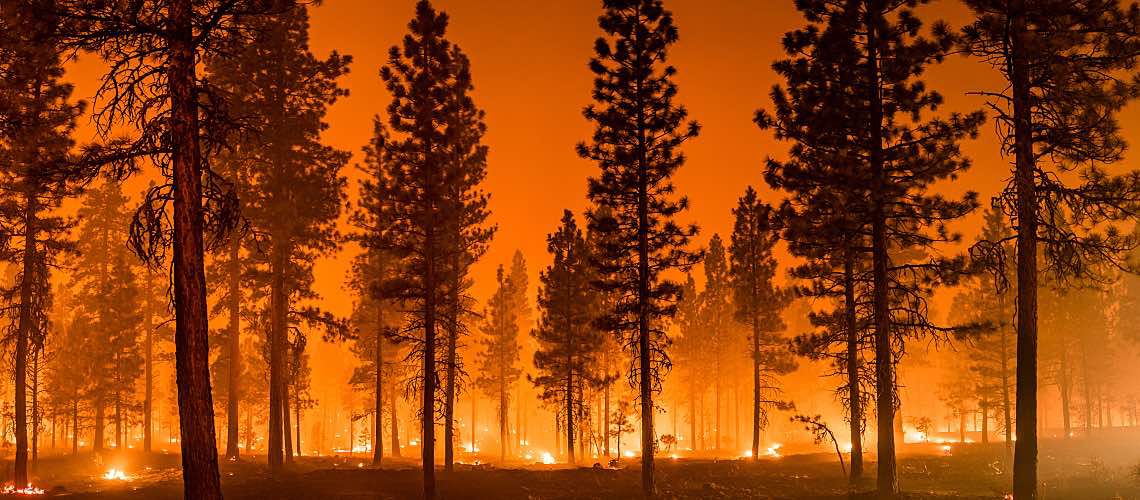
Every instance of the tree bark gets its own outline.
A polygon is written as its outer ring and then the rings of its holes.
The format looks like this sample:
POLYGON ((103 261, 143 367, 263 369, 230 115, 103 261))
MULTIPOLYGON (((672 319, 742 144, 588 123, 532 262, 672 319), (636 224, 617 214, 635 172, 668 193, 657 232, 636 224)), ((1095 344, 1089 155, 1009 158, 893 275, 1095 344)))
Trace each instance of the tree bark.
MULTIPOLYGON (((380 466, 382 462, 383 450, 382 420, 383 406, 383 386, 384 382, 383 375, 383 327, 384 323, 383 306, 381 299, 376 299, 376 342, 374 360, 375 389, 374 400, 375 405, 374 410, 375 420, 373 440, 373 455, 372 462, 374 466, 380 466)), ((391 418, 395 419, 394 413, 391 418)))
POLYGON ((173 152, 171 156, 174 190, 173 283, 176 318, 176 366, 183 469, 184 497, 199 500, 221 499, 209 369, 208 322, 203 258, 201 165, 198 142, 199 126, 196 87, 192 0, 172 0, 169 5, 167 32, 169 54, 167 71, 171 108, 170 135, 173 152))
POLYGON ((153 291, 153 271, 148 268, 146 272, 144 313, 145 317, 144 321, 146 330, 144 351, 144 377, 143 430, 143 453, 150 453, 152 449, 153 409, 153 341, 154 326, 153 291))
POLYGON ((28 462, 27 393, 27 364, 33 327, 32 322, 33 281, 35 277, 35 269, 37 228, 35 219, 36 201, 33 184, 26 185, 25 201, 24 228, 25 233, 20 286, 20 302, 14 363, 15 421, 15 435, 16 447, 14 463, 14 484, 21 488, 29 485, 28 462))
POLYGON ((1013 496, 1019 500, 1033 500, 1037 494, 1037 264, 1037 203, 1034 173, 1035 162, 1033 150, 1029 77, 1027 67, 1025 49, 1025 0, 1013 0, 1010 23, 1011 61, 1009 74, 1013 98, 1015 157, 1014 183, 1017 196, 1017 346, 1016 417, 1017 427, 1014 457, 1013 496))
POLYGON ((752 318, 752 344, 753 406, 752 443, 752 461, 757 462, 759 458, 761 423, 761 370, 760 347, 759 337, 760 335, 760 325, 757 311, 753 311, 752 318))
POLYGON ((863 410, 859 377, 860 366, 859 359, 859 330, 857 320, 857 306, 855 296, 854 264, 855 260, 854 251, 849 243, 845 249, 844 279, 845 325, 847 331, 846 346, 846 365, 848 392, 850 447, 850 470, 849 481, 853 484, 861 478, 863 473, 862 444, 862 426, 863 410))
POLYGON ((888 271, 888 247, 886 221, 885 195, 887 179, 883 155, 883 112, 878 55, 878 30, 882 17, 881 0, 871 0, 867 9, 867 64, 869 80, 870 126, 870 163, 873 181, 872 204, 872 227, 873 305, 875 326, 876 364, 878 463, 877 485, 879 498, 892 498, 898 495, 898 485, 896 465, 894 425, 895 405, 892 341, 889 295, 890 287, 888 271))
MULTIPOLYGON (((241 272, 240 249, 241 242, 236 236, 229 243, 229 273, 228 336, 228 352, 229 358, 228 369, 227 412, 227 442, 226 455, 227 459, 235 460, 240 456, 239 441, 239 406, 241 398, 241 376, 242 366, 240 342, 241 272)), ((236 186, 237 180, 235 175, 234 182, 236 186)))

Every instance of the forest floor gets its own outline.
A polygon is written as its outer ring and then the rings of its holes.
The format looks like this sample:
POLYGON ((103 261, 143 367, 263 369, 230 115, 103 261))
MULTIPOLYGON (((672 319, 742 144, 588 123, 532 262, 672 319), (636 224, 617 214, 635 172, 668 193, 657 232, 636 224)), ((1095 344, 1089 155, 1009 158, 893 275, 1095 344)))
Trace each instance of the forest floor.
MULTIPOLYGON (((788 499, 873 498, 875 463, 867 463, 867 475, 853 491, 849 489, 834 454, 804 454, 758 460, 659 459, 657 468, 660 498, 773 498, 788 499)), ((303 457, 279 478, 271 478, 261 460, 251 459, 222 463, 223 489, 227 499, 399 499, 420 497, 420 472, 412 459, 385 459, 384 469, 371 468, 366 457, 303 457)), ((638 498, 640 469, 636 461, 627 460, 616 468, 527 465, 499 468, 488 465, 457 465, 455 472, 438 474, 441 499, 583 499, 638 498)), ((112 458, 91 456, 41 458, 36 484, 48 490, 46 495, 82 499, 172 499, 182 497, 178 455, 132 453, 112 458), (104 478, 111 467, 123 471, 125 479, 104 478)), ((1140 461, 1140 447, 1131 439, 1101 439, 1043 443, 1040 459, 1041 498, 1090 499, 1140 498, 1140 483, 1133 473, 1140 461)), ((900 483, 906 498, 1003 498, 1008 492, 1009 477, 1003 444, 954 444, 949 451, 941 445, 905 445, 899 459, 900 483)))

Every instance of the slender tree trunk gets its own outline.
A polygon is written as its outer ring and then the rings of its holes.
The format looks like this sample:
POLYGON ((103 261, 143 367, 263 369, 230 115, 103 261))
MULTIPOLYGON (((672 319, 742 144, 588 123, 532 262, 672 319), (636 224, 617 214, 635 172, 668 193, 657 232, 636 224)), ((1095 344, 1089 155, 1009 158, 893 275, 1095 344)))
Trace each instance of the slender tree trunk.
MULTIPOLYGON (((500 369, 500 393, 499 410, 500 450, 501 454, 500 461, 505 463, 509 442, 509 424, 508 420, 509 410, 507 392, 506 386, 504 380, 505 378, 500 369)), ((502 362, 499 367, 503 367, 502 362)))
MULTIPOLYGON (((240 239, 235 236, 229 243, 228 295, 228 356, 227 425, 226 455, 227 459, 236 460, 239 456, 240 452, 238 444, 240 440, 239 431, 239 406, 241 399, 241 386, 242 364, 240 342, 241 331, 240 327, 241 283, 240 239)), ((235 185, 237 180, 235 175, 235 185)))
POLYGON ((575 438, 574 434, 575 430, 574 425, 573 410, 574 406, 573 399, 573 371, 571 370, 567 378, 566 395, 565 404, 567 437, 568 463, 572 465, 576 463, 575 450, 574 451, 575 438))
POLYGON ((115 425, 115 445, 116 449, 120 450, 124 449, 123 436, 123 418, 124 420, 122 402, 123 396, 122 392, 117 390, 115 393, 114 413, 115 425))
POLYGON ((1010 23, 1011 61, 1009 74, 1013 99, 1015 154, 1015 169, 1014 180, 1017 197, 1017 301, 1016 418, 1017 426, 1013 478, 1013 496, 1019 500, 1033 500, 1037 494, 1037 264, 1037 205, 1030 100, 1030 90, 1025 51, 1025 0, 1012 0, 1010 23))
POLYGON ((390 422, 391 427, 390 431, 392 443, 391 442, 392 456, 397 458, 401 457, 399 431, 399 421, 397 413, 397 403, 395 395, 393 393, 389 399, 389 408, 391 423, 390 422))
MULTIPOLYGON (((373 440, 373 455, 372 462, 374 466, 382 465, 383 447, 382 417, 383 409, 383 344, 384 340, 383 335, 384 323, 383 304, 378 298, 376 304, 376 319, 377 323, 376 334, 376 343, 374 361, 375 389, 374 398, 375 406, 374 410, 375 420, 373 440)), ((391 418, 395 419, 394 413, 391 418)))
MULTIPOLYGON (((435 359, 436 329, 436 273, 434 228, 430 223, 426 229, 427 235, 425 253, 427 261, 424 285, 425 302, 424 307, 424 336, 422 376, 422 440, 421 444, 424 496, 424 500, 434 500, 436 496, 435 471, 435 435, 434 430, 436 379, 435 359)), ((429 200, 432 193, 428 193, 429 200)))
POLYGON ((849 243, 845 246, 844 281, 845 318, 846 338, 846 366, 849 414, 849 427, 851 447, 850 456, 850 470, 849 481, 853 484, 861 478, 863 473, 862 440, 862 428, 863 408, 859 374, 860 369, 859 356, 859 332, 856 307, 854 269, 855 258, 854 251, 849 243))
POLYGON ((981 405, 981 444, 989 444, 989 426, 988 426, 990 418, 988 405, 981 405))
POLYGON ((42 348, 36 348, 33 357, 32 380, 32 386, 31 390, 32 396, 31 410, 32 412, 31 451, 31 470, 36 470, 38 466, 38 448, 41 418, 39 409, 40 369, 40 362, 42 354, 42 348))
POLYGON ((1092 436, 1092 431, 1093 409, 1094 403, 1092 393, 1090 378, 1089 361, 1084 340, 1080 341, 1081 367, 1081 376, 1084 405, 1084 417, 1085 437, 1088 438, 1092 436))
POLYGON ((286 460, 286 435, 284 423, 287 417, 284 407, 285 368, 284 364, 287 321, 287 300, 284 288, 284 271, 287 257, 281 240, 275 238, 271 274, 271 297, 270 312, 272 316, 270 332, 269 388, 268 449, 268 461, 271 474, 280 472, 286 460))
MULTIPOLYGON (((1010 389, 1010 381, 1011 377, 1009 363, 1008 340, 1008 332, 1006 328, 1002 327, 1000 331, 1000 335, 1001 347, 1000 351, 1001 359, 1000 367, 1001 371, 1001 379, 1003 422, 1006 453, 1006 460, 1012 458, 1013 447, 1012 432, 1012 407, 1010 389)), ((1004 299, 999 299, 999 307, 1003 312, 1005 309, 1004 299)))
POLYGON ((144 320, 146 331, 144 338, 144 391, 143 414, 143 453, 150 453, 152 449, 153 409, 153 336, 155 327, 154 322, 153 287, 153 271, 148 267, 145 273, 145 283, 144 320))
POLYGON ((173 148, 171 159, 173 174, 173 285, 176 316, 175 342, 184 490, 184 497, 199 500, 221 499, 209 371, 208 320, 204 272, 202 227, 203 221, 200 153, 198 145, 198 100, 196 94, 195 56, 192 0, 172 0, 169 4, 166 28, 168 49, 167 71, 171 108, 170 142, 173 148))
POLYGON ((295 398, 294 402, 295 430, 295 446, 296 456, 302 456, 302 443, 301 439, 302 425, 302 411, 298 384, 294 384, 294 390, 295 398))
POLYGON ((19 316, 17 326, 14 364, 15 418, 15 434, 16 448, 14 462, 14 484, 22 488, 29 484, 28 463, 27 394, 27 367, 33 324, 33 287, 36 274, 34 262, 38 259, 35 242, 38 235, 35 214, 37 210, 35 187, 29 183, 25 197, 25 209, 23 225, 25 233, 21 275, 19 316))
POLYGON ((719 452, 721 448, 721 410, 722 406, 721 397, 721 381, 722 377, 721 362, 719 339, 718 338, 717 347, 715 353, 714 400, 715 404, 714 421, 714 450, 719 452))
POLYGON ((752 349, 753 401, 752 410, 753 414, 752 435, 752 459, 754 462, 759 460, 761 424, 761 380, 760 335, 760 326, 759 317, 754 310, 752 317, 752 349))
POLYGON ((79 428, 78 424, 79 404, 78 399, 72 402, 72 455, 77 457, 79 449, 79 428))
POLYGON ((870 162, 874 188, 872 194, 872 213, 873 307, 875 320, 878 451, 878 474, 877 478, 878 494, 881 498, 893 498, 899 493, 896 467, 894 426, 895 404, 892 341, 889 295, 891 287, 888 272, 888 248, 886 221, 886 197, 887 182, 883 154, 883 113, 878 55, 878 30, 882 17, 882 0, 871 0, 867 10, 867 63, 869 82, 871 117, 870 162))
POLYGON ((95 412, 92 450, 97 453, 103 451, 105 442, 104 430, 105 428, 105 410, 104 403, 101 397, 95 400, 95 412))
MULTIPOLYGON (((291 406, 290 386, 292 385, 292 381, 287 378, 282 382, 282 396, 281 398, 282 406, 281 410, 283 417, 282 427, 283 431, 284 459, 286 464, 292 464, 294 461, 294 451, 292 435, 292 419, 290 410, 291 406)), ((350 444, 355 436, 350 436, 350 444)), ((349 415, 350 421, 353 416, 349 415)))
POLYGON ((451 259, 452 273, 451 288, 448 299, 450 311, 447 333, 447 352, 446 383, 444 407, 444 465, 445 471, 450 472, 454 471, 455 419, 455 405, 457 374, 457 345, 459 333, 459 310, 460 266, 459 259, 456 257, 451 259))

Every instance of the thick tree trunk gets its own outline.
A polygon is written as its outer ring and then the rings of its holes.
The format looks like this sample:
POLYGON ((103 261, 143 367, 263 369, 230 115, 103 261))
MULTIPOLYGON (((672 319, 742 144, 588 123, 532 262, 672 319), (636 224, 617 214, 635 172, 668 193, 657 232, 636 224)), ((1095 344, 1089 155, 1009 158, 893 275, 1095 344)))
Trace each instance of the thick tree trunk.
POLYGON ((862 477, 863 471, 862 442, 862 429, 863 407, 859 377, 860 366, 859 359, 859 329, 857 321, 857 306, 855 296, 854 263, 855 259, 854 251, 849 243, 845 249, 844 278, 844 285, 846 344, 846 366, 849 414, 849 429, 851 446, 850 455, 850 470, 849 481, 854 484, 862 477))
POLYGON ((435 469, 435 432, 434 428, 436 380, 435 355, 436 339, 436 275, 434 228, 428 225, 425 252, 427 261, 424 285, 425 302, 424 307, 424 340, 422 366, 422 395, 421 399, 422 433, 421 442, 424 500, 432 500, 436 498, 435 469))
POLYGON ((1017 197, 1017 289, 1016 418, 1017 426, 1013 478, 1013 496, 1019 500, 1033 500, 1037 493, 1037 241, 1037 204, 1034 168, 1029 78, 1025 50, 1025 0, 1012 0, 1010 23, 1011 61, 1009 74, 1013 99, 1015 154, 1015 167, 1014 180, 1017 197))
POLYGON ((287 300, 285 291, 284 276, 287 254, 280 239, 275 239, 271 275, 271 301, 270 308, 271 320, 270 337, 269 382, 268 455, 268 462, 271 473, 280 472, 286 460, 286 428, 284 422, 288 417, 284 409, 285 403, 285 359, 287 327, 287 300))
POLYGON ((239 431, 239 406, 241 398, 241 377, 242 365, 240 343, 241 272, 240 249, 241 241, 235 236, 229 243, 229 263, 228 275, 229 296, 228 311, 228 356, 227 425, 226 455, 227 459, 235 460, 239 457, 240 451, 238 444, 240 440, 239 431))
POLYGON ((870 165, 873 179, 872 206, 872 231, 873 305, 875 328, 878 458, 877 486, 879 498, 894 498, 898 493, 898 486, 895 450, 895 436, 893 431, 895 412, 894 371, 890 309, 890 281, 888 273, 888 248, 886 221, 887 216, 885 194, 887 183, 883 154, 883 113, 878 55, 878 35, 882 14, 881 0, 871 0, 867 10, 867 64, 869 80, 870 125, 870 165))
POLYGON ((171 106, 170 137, 174 152, 171 156, 174 189, 173 212, 173 285, 176 316, 176 363, 184 489, 184 497, 199 500, 221 499, 209 369, 208 323, 203 256, 201 164, 198 143, 198 103, 196 94, 195 57, 192 0, 171 0, 167 26, 169 54, 167 70, 171 106))

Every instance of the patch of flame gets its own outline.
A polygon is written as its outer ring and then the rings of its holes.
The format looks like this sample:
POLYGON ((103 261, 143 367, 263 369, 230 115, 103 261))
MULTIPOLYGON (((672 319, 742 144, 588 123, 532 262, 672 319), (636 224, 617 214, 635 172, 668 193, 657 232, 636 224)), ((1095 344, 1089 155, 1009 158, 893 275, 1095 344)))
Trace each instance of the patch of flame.
POLYGON ((18 488, 14 485, 10 484, 6 484, 0 490, 0 494, 11 495, 41 495, 45 494, 45 490, 35 487, 30 484, 27 485, 23 488, 18 488))
POLYGON ((542 452, 541 457, 542 463, 549 465, 555 463, 555 459, 553 455, 548 452, 542 452))
POLYGON ((129 480, 129 478, 122 469, 111 468, 102 477, 106 480, 129 480))

